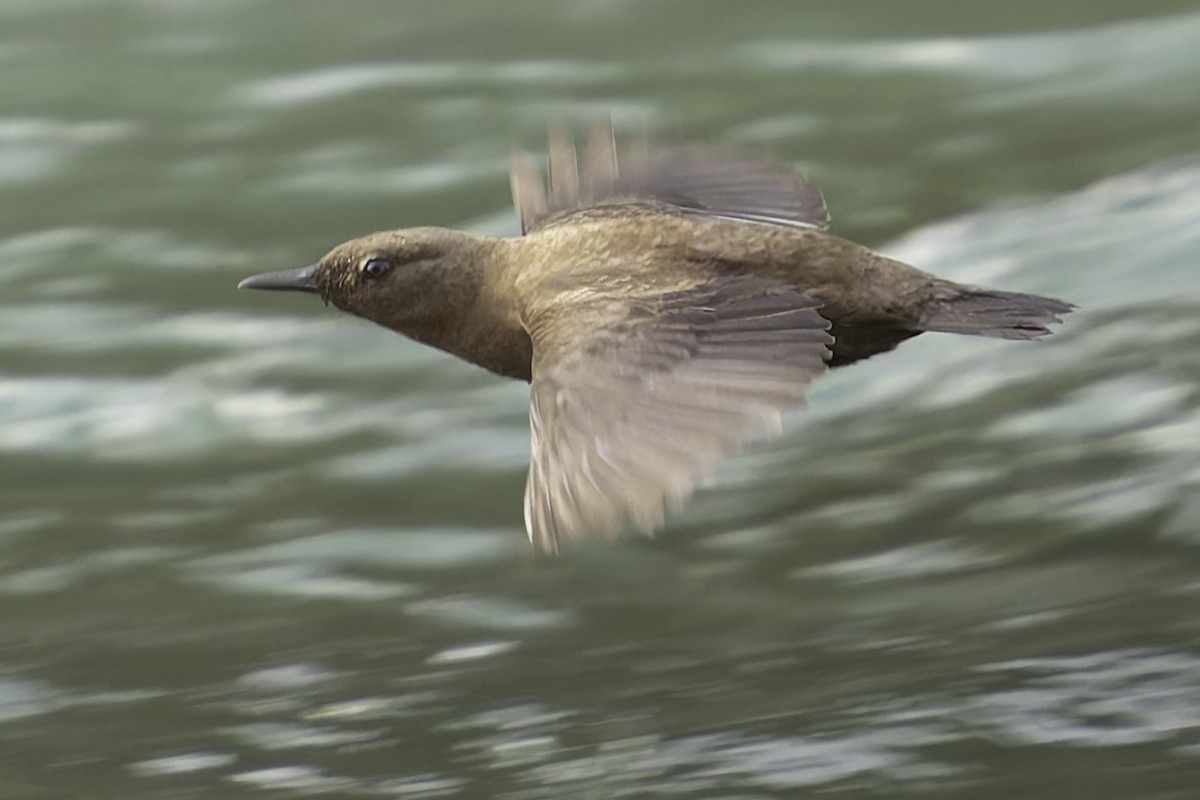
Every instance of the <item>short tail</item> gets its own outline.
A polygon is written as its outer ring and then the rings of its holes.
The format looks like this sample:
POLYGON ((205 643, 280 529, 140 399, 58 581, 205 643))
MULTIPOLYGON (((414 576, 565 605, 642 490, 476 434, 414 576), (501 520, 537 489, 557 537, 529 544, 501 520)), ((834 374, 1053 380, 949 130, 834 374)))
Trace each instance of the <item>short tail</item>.
POLYGON ((1035 339, 1051 333, 1048 325, 1062 323, 1061 316, 1076 308, 1073 304, 1056 299, 1027 294, 989 290, 941 280, 937 288, 936 294, 920 324, 922 331, 944 332, 1009 339, 1035 339))

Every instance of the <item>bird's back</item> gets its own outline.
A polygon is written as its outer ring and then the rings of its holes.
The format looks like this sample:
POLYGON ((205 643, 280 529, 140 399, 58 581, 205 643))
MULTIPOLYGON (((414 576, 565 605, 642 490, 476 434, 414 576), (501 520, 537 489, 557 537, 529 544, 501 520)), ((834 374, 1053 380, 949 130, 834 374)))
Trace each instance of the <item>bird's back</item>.
POLYGON ((584 288, 597 293, 609 291, 626 299, 685 289, 727 276, 747 276, 774 280, 790 289, 808 294, 821 304, 821 314, 831 322, 835 341, 831 365, 845 364, 891 348, 919 332, 920 315, 933 293, 935 279, 926 273, 824 231, 690 215, 663 203, 632 201, 558 213, 541 228, 518 240, 526 266, 519 280, 530 303, 537 305, 555 303, 554 296, 584 288))

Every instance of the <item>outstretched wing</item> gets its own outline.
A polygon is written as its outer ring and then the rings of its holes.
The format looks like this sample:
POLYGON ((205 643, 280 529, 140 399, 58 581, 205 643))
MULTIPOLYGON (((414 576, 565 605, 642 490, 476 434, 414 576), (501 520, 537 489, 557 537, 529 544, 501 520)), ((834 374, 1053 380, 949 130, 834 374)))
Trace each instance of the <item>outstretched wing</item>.
POLYGON ((689 289, 632 300, 574 292, 549 320, 532 320, 534 355, 531 401, 532 455, 525 500, 525 518, 531 541, 540 551, 555 552, 567 540, 614 538, 629 524, 647 533, 662 522, 667 508, 677 508, 718 460, 749 441, 778 433, 780 411, 802 405, 807 385, 825 371, 832 337, 815 301, 772 281, 734 276, 689 289))
POLYGON ((672 205, 684 213, 794 227, 826 229, 830 219, 820 190, 808 182, 803 174, 784 164, 728 149, 708 147, 651 148, 647 143, 618 153, 610 122, 593 127, 580 160, 571 136, 563 127, 550 129, 547 183, 517 152, 512 157, 511 174, 513 198, 524 234, 537 229, 566 212, 618 202, 658 202, 672 205))

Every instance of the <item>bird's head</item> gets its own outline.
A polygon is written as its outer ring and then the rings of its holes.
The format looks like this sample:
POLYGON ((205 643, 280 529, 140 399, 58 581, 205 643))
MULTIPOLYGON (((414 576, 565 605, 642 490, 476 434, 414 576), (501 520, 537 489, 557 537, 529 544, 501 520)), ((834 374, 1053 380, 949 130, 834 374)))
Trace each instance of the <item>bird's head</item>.
POLYGON ((453 317, 468 307, 475 298, 485 241, 468 234, 441 228, 416 228, 376 233, 342 243, 325 255, 318 263, 304 268, 252 275, 239 283, 239 288, 313 293, 340 309, 417 338, 427 340, 431 327, 453 324, 453 317))

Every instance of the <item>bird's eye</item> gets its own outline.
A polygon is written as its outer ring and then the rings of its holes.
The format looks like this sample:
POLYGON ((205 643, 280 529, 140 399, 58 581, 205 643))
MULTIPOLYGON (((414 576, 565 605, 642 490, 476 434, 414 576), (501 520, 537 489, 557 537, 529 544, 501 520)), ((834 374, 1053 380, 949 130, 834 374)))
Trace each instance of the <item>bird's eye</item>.
POLYGON ((360 262, 360 273, 371 278, 378 278, 383 276, 390 270, 392 266, 391 262, 384 258, 378 257, 369 257, 360 262))

